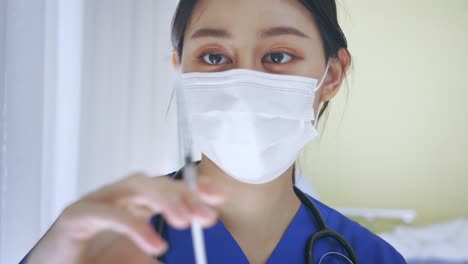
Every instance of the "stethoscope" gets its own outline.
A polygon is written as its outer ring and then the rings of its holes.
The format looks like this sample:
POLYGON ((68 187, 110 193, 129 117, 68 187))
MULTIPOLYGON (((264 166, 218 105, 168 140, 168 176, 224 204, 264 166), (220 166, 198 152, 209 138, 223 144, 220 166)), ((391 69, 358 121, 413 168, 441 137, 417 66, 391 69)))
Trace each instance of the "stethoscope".
MULTIPOLYGON (((346 250, 347 256, 338 252, 329 252, 323 255, 319 260, 319 264, 328 257, 334 255, 338 256, 346 260, 347 263, 356 264, 360 263, 358 258, 349 242, 339 233, 329 228, 318 208, 313 202, 305 193, 295 186, 294 187, 294 192, 300 200, 313 215, 318 226, 318 230, 308 238, 305 249, 305 254, 306 264, 313 264, 314 256, 314 247, 319 240, 327 238, 331 238, 335 240, 346 250)), ((156 230, 159 234, 164 235, 167 223, 161 215, 156 219, 155 224, 156 230)), ((171 177, 175 180, 183 180, 183 175, 182 170, 179 170, 171 177)))

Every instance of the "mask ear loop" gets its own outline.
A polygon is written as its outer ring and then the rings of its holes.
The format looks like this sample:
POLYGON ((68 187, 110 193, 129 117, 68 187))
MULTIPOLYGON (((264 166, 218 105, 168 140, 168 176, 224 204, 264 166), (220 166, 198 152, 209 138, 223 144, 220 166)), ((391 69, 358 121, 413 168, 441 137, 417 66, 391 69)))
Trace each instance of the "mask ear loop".
MULTIPOLYGON (((324 74, 321 79, 316 88, 316 92, 319 90, 325 81, 327 76, 330 65, 330 61, 328 59, 326 67, 324 74)), ((314 122, 313 120, 313 125, 317 130, 317 126, 319 114, 322 107, 324 103, 322 102, 320 102, 316 114, 315 112, 314 122)))

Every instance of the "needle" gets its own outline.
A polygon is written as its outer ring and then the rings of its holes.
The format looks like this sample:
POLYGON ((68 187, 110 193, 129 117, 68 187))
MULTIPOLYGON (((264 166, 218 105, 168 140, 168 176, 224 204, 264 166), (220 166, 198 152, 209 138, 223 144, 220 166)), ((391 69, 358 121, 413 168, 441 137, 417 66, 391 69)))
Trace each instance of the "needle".
MULTIPOLYGON (((200 223, 196 220, 194 220, 191 225, 191 230, 194 249, 196 261, 197 264, 207 264, 203 231, 200 223)), ((196 168, 191 161, 184 169, 184 176, 188 184, 192 191, 197 192, 196 177, 196 168)), ((191 159, 188 156, 187 159, 191 159)))

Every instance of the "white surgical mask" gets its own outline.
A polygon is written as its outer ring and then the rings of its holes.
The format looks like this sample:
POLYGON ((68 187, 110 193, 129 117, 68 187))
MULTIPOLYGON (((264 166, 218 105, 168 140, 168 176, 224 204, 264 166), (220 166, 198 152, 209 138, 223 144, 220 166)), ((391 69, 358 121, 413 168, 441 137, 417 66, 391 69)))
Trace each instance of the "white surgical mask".
POLYGON ((182 74, 181 81, 183 95, 194 142, 198 149, 231 177, 243 182, 253 184, 260 184, 272 181, 282 174, 294 163, 305 144, 318 135, 315 127, 317 116, 314 112, 313 107, 316 93, 325 78, 326 73, 320 82, 315 79, 304 77, 272 74, 243 69, 234 69, 229 71, 209 73, 192 73, 182 74))

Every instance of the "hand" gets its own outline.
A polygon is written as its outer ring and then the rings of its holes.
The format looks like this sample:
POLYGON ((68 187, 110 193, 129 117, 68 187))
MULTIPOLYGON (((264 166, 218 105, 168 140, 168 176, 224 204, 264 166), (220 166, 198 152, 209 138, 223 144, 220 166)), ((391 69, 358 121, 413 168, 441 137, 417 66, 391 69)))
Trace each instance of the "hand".
MULTIPOLYGON (((104 250, 88 250, 90 243, 99 243, 90 248, 104 248, 105 243, 109 244, 117 242, 115 241, 92 239, 100 236, 97 234, 110 233, 117 234, 131 242, 146 257, 162 255, 167 249, 168 245, 154 230, 149 221, 154 214, 162 214, 166 221, 175 228, 180 229, 188 228, 191 222, 196 219, 205 227, 213 226, 217 220, 217 212, 211 207, 222 203, 226 197, 226 190, 221 186, 200 179, 197 193, 192 192, 184 181, 177 181, 164 177, 149 177, 142 174, 135 174, 116 183, 104 187, 85 196, 65 209, 60 216, 32 251, 27 263, 83 263, 84 259, 99 258, 99 254, 104 254, 104 250)), ((128 255, 125 248, 119 252, 123 256, 128 255)))

